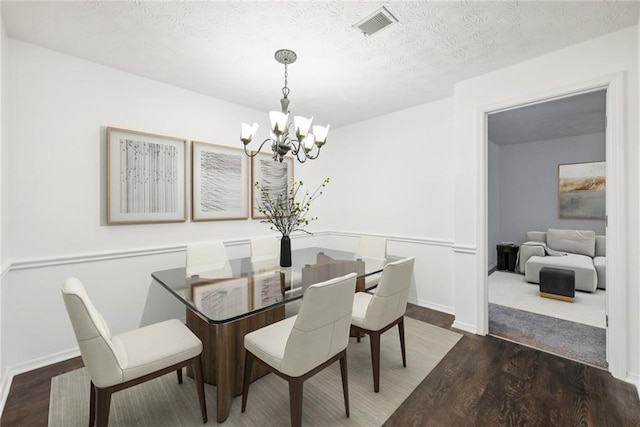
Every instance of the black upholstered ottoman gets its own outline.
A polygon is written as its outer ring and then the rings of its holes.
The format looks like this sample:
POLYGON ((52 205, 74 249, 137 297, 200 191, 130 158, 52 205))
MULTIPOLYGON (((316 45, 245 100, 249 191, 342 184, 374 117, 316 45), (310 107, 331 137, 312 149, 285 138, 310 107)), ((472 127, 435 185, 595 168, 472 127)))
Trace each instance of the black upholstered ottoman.
POLYGON ((573 302, 575 294, 575 275, 574 271, 562 269, 546 267, 543 267, 540 271, 539 290, 542 297, 551 298, 569 302, 573 302))

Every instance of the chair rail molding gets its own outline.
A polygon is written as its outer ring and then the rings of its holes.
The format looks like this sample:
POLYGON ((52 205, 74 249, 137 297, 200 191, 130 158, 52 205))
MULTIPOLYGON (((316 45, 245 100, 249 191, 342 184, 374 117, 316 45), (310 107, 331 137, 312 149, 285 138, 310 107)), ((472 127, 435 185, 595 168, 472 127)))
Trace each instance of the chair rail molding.
POLYGON ((451 246, 454 253, 465 254, 470 254, 475 255, 477 252, 477 247, 474 245, 469 245, 455 244, 451 246))
MULTIPOLYGON (((118 259, 149 256, 186 251, 187 243, 162 246, 149 247, 121 250, 75 254, 59 257, 46 257, 13 261, 6 265, 2 273, 2 278, 10 271, 25 270, 39 268, 81 263, 96 262, 118 259)), ((322 236, 358 237, 363 235, 383 237, 390 241, 435 246, 452 247, 453 241, 437 239, 385 235, 340 231, 323 230, 315 232, 311 235, 307 234, 292 235, 291 238, 296 240, 322 236)), ((225 247, 250 245, 250 238, 224 240, 225 247)), ((460 247, 464 249, 476 249, 469 247, 460 247)))

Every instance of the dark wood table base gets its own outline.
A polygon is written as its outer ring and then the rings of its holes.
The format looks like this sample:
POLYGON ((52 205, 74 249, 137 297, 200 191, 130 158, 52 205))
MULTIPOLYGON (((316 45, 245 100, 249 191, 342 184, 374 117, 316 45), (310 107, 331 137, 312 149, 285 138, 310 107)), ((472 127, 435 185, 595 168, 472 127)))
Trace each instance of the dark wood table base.
MULTIPOLYGON (((203 344, 203 354, 202 352, 204 382, 216 385, 217 391, 217 422, 224 422, 229 415, 233 398, 242 394, 244 358, 244 336, 253 331, 281 320, 285 318, 284 304, 277 307, 226 323, 208 323, 190 310, 187 310, 186 325, 199 337, 203 344)), ((251 382, 269 373, 268 369, 256 366, 251 377, 251 382)))

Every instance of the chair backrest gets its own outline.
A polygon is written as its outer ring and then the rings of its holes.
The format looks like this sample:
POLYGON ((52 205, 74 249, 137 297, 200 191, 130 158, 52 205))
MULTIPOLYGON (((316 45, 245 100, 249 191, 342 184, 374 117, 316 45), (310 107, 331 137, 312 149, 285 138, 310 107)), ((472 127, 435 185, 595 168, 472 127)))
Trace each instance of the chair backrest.
POLYGON ((348 343, 357 273, 350 274, 312 285, 305 291, 302 304, 287 342, 281 367, 282 372, 291 376, 299 376, 318 366, 346 348, 348 343))
POLYGON ((356 254, 364 257, 382 259, 386 258, 386 240, 385 238, 369 236, 361 236, 358 241, 356 250, 356 254))
POLYGON ((361 236, 358 242, 355 258, 364 260, 365 266, 365 271, 369 272, 381 269, 385 265, 386 259, 386 239, 384 238, 368 236, 361 236))
POLYGON ((109 329, 103 318, 95 308, 89 298, 81 282, 76 278, 67 278, 62 287, 62 295, 79 347, 83 361, 93 382, 99 387, 104 387, 123 382, 123 367, 127 365, 126 354, 119 351, 112 341, 109 329))
POLYGON ((257 273, 275 269, 279 267, 280 245, 280 241, 275 238, 260 238, 256 239, 251 239, 251 258, 252 272, 257 273))
POLYGON ((196 243, 187 245, 186 256, 186 275, 190 276, 207 272, 207 277, 218 278, 232 277, 232 273, 224 243, 220 241, 213 241, 211 242, 196 243))
POLYGON ((368 306, 363 323, 363 328, 371 330, 378 330, 389 324, 393 321, 405 314, 408 297, 408 293, 414 266, 414 258, 411 257, 387 264, 384 268, 380 281, 368 306))

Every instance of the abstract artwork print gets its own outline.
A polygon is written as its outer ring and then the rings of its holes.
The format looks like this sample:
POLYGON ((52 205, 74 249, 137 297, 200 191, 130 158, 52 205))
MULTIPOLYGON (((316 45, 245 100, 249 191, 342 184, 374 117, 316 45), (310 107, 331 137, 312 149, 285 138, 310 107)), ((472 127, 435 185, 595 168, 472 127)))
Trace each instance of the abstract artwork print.
POLYGON ((559 219, 604 219, 606 211, 606 163, 602 162, 596 162, 569 164, 559 165, 558 174, 558 193, 559 219))
POLYGON ((178 184, 178 158, 177 147, 164 145, 145 141, 122 138, 118 141, 120 145, 120 213, 175 213, 182 200, 177 200, 179 191, 178 184))
POLYGON ((192 150, 192 172, 193 204, 192 213, 194 221, 205 220, 244 219, 248 217, 248 161, 242 150, 234 148, 199 142, 194 142, 192 150))

